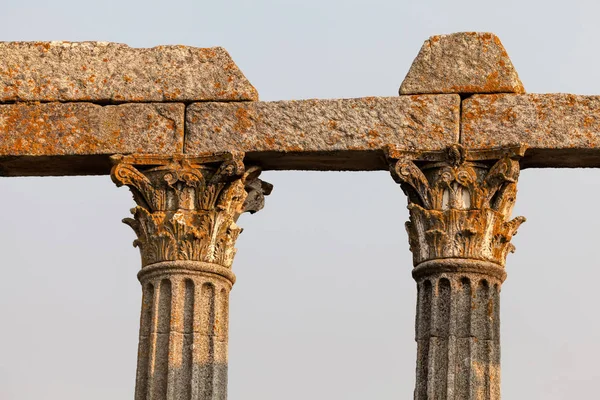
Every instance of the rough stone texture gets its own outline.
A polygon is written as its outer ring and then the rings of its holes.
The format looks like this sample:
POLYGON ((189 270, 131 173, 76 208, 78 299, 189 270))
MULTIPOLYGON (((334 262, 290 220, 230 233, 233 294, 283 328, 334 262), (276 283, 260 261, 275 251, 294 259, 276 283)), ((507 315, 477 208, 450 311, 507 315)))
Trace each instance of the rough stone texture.
POLYGON ((133 193, 138 206, 132 210, 135 219, 128 218, 123 221, 133 228, 139 238, 133 244, 140 249, 143 266, 166 261, 195 261, 217 264, 227 268, 231 267, 235 253, 234 244, 241 230, 235 223, 242 212, 256 212, 262 208, 265 194, 270 194, 271 186, 257 178, 261 170, 254 166, 245 170, 241 154, 224 154, 200 158, 180 156, 117 156, 112 158, 117 162, 111 172, 112 179, 118 186, 127 185, 133 193))
POLYGON ((140 276, 143 292, 135 394, 135 400, 160 399, 226 400, 227 396, 228 355, 229 295, 233 283, 223 277, 192 270, 194 263, 178 262, 161 263, 160 268, 152 276, 140 276))
POLYGON ((525 93, 524 88, 512 63, 498 37, 491 33, 464 32, 445 35, 431 36, 423 45, 400 88, 400 94, 445 93, 525 93))
POLYGON ((500 282, 484 275, 464 273, 438 273, 417 280, 418 293, 416 327, 417 354, 416 385, 414 395, 415 400, 447 399, 484 400, 500 400, 500 378, 501 374, 500 355, 500 282))
POLYGON ((516 197, 516 185, 519 174, 519 159, 523 153, 523 148, 469 152, 459 145, 452 145, 444 152, 430 153, 389 152, 392 175, 408 196, 410 220, 406 225, 414 263, 413 276, 417 282, 418 292, 416 328, 416 339, 418 346, 415 400, 446 399, 500 400, 500 302, 499 298, 500 288, 505 276, 504 265, 507 253, 515 250, 510 241, 524 218, 509 219, 516 197))
POLYGON ((147 49, 131 48, 123 44, 100 42, 0 42, 0 102, 25 101, 82 101, 118 103, 127 102, 196 101, 229 101, 258 100, 257 93, 223 48, 197 48, 185 46, 163 46, 147 49))
POLYGON ((242 229, 235 222, 242 212, 255 212, 262 208, 265 195, 270 194, 271 186, 257 178, 261 171, 255 167, 246 168, 242 162, 242 154, 223 154, 203 158, 178 156, 114 156, 115 165, 110 175, 117 186, 128 185, 138 206, 133 209, 134 219, 123 220, 136 231, 138 238, 133 244, 141 249, 142 269, 138 274, 143 290, 135 400, 161 399, 227 400, 228 329, 229 323, 229 294, 235 279, 231 266, 235 252, 235 242, 242 229))
POLYGON ((101 165, 108 163, 108 155, 119 153, 152 153, 163 154, 182 153, 183 147, 184 121, 185 105, 177 103, 159 104, 130 104, 103 106, 86 103, 18 103, 0 105, 0 175, 41 175, 89 173, 107 173, 110 168, 95 169, 101 165), (65 170, 71 161, 85 159, 78 170, 65 170))
POLYGON ((582 96, 567 94, 528 94, 520 95, 499 94, 495 95, 475 95, 463 101, 462 122, 462 144, 469 148, 483 148, 524 143, 529 149, 523 162, 523 167, 600 167, 600 96, 582 96))
POLYGON ((405 96, 389 98, 371 98, 240 103, 199 103, 187 106, 185 152, 192 155, 207 152, 238 150, 246 152, 246 159, 257 163, 265 169, 283 169, 362 170, 387 169, 382 150, 391 144, 407 150, 421 150, 441 149, 450 144, 458 141, 458 124, 460 100, 458 95, 440 95, 436 96, 405 96))
MULTIPOLYGON (((515 250, 510 241, 525 218, 521 217, 510 219, 516 196, 516 185, 520 172, 519 160, 522 155, 522 149, 508 149, 504 152, 486 152, 468 151, 455 143, 445 151, 434 154, 412 154, 405 151, 390 155, 392 176, 401 186, 409 201, 410 221, 406 225, 415 267, 427 261, 453 258, 476 259, 504 266, 507 254, 515 250), (414 160, 422 161, 428 159, 427 168, 415 164, 414 160), (480 163, 492 157, 493 165, 480 163)), ((502 280, 503 272, 498 276, 502 280)))

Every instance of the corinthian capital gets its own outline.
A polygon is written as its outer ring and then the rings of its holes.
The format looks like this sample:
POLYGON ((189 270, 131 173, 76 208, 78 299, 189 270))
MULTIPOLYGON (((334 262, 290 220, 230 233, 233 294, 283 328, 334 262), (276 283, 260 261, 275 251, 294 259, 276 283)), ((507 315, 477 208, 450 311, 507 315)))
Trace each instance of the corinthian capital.
POLYGON ((129 186, 137 205, 132 211, 134 218, 127 218, 122 221, 131 226, 139 238, 133 244, 141 249, 142 267, 164 261, 192 260, 215 264, 229 268, 235 254, 234 244, 242 229, 237 226, 236 221, 241 214, 246 211, 254 213, 264 206, 264 196, 271 192, 273 186, 258 179, 261 171, 255 167, 245 168, 242 153, 226 153, 200 157, 176 156, 169 157, 151 156, 114 156, 111 177, 117 186, 129 186))
POLYGON ((520 146, 509 148, 470 152, 459 145, 455 145, 442 152, 418 153, 389 150, 388 155, 392 176, 401 186, 409 201, 410 220, 406 225, 415 266, 427 261, 439 259, 465 259, 489 261, 500 266, 504 266, 507 253, 514 251, 514 247, 510 242, 521 223, 525 221, 525 217, 510 218, 517 192, 516 186, 520 171, 519 160, 526 148, 520 146))

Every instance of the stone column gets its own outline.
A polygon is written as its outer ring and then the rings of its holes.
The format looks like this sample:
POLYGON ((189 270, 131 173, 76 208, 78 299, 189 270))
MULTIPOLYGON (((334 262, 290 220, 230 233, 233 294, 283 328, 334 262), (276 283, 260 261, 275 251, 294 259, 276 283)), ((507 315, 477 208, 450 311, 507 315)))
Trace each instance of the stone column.
POLYGON ((117 186, 125 185, 130 188, 137 206, 132 211, 134 217, 123 220, 133 228, 138 238, 134 243, 141 251, 142 267, 138 275, 143 291, 135 400, 224 400, 227 396, 228 329, 229 292, 235 280, 231 267, 235 252, 234 244, 241 230, 235 223, 240 214, 247 211, 254 213, 263 207, 264 196, 270 193, 272 186, 258 179, 259 168, 244 168, 242 153, 200 157, 115 156, 111 175, 117 186))
POLYGON ((456 144, 444 152, 420 154, 390 150, 389 155, 392 175, 408 196, 410 219, 406 224, 414 263, 413 276, 417 283, 418 293, 416 324, 417 358, 415 400, 447 399, 500 400, 500 288, 506 276, 504 265, 507 253, 514 251, 511 239, 525 218, 521 216, 509 221, 517 191, 516 187, 520 169, 518 160, 526 150, 520 147, 469 152, 456 144))

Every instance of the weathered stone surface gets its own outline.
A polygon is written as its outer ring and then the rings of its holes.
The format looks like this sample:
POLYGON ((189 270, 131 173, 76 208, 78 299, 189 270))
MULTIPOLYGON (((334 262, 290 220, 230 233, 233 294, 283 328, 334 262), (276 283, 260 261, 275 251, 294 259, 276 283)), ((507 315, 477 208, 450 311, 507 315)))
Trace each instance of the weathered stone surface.
POLYGON ((387 169, 382 150, 391 144, 406 150, 430 150, 441 149, 458 141, 458 124, 460 100, 458 95, 439 95, 435 96, 405 96, 389 98, 371 98, 240 103, 197 103, 187 107, 185 153, 190 154, 233 150, 246 152, 246 159, 256 162, 266 169, 366 170, 387 169))
POLYGON ((460 145, 452 145, 444 152, 421 153, 389 152, 391 174, 408 196, 410 220, 406 225, 414 263, 413 276, 417 282, 418 293, 416 327, 417 357, 415 400, 440 399, 471 399, 500 400, 500 288, 505 276, 504 265, 507 253, 514 250, 511 240, 524 218, 510 218, 516 195, 516 187, 520 169, 519 160, 525 150, 521 147, 492 150, 468 151, 460 145))
POLYGON ((105 171, 95 171, 97 159, 93 157, 104 155, 105 165, 108 161, 108 155, 119 153, 154 153, 161 154, 182 153, 183 149, 184 119, 185 105, 178 103, 156 104, 130 104, 103 106, 86 103, 46 103, 42 104, 19 103, 0 105, 0 175, 51 175, 70 171, 54 171, 53 160, 68 162, 77 156, 84 156, 89 160, 88 164, 74 173, 106 173, 111 169, 104 167, 105 171))
POLYGON ((449 399, 501 400, 500 386, 501 367, 500 362, 500 283, 496 280, 479 274, 465 273, 439 273, 417 279, 418 294, 416 326, 417 358, 415 400, 449 399))
POLYGON ((416 273, 423 263, 451 259, 469 259, 482 260, 498 267, 488 275, 496 274, 498 279, 504 279, 503 268, 507 254, 514 251, 511 239, 525 218, 521 217, 510 219, 516 196, 516 185, 520 171, 519 160, 524 152, 524 147, 510 148, 499 151, 467 151, 464 147, 454 144, 444 152, 412 154, 405 152, 397 152, 389 155, 392 176, 401 186, 409 199, 410 220, 406 225, 416 273), (496 163, 488 165, 492 160, 496 163))
POLYGON ((445 35, 431 36, 423 45, 400 88, 400 94, 449 93, 525 93, 524 88, 512 63, 498 37, 491 33, 464 32, 445 35))
POLYGON ((185 46, 160 46, 148 49, 131 48, 122 44, 103 42, 0 42, 0 102, 25 101, 82 101, 118 103, 127 102, 196 101, 231 101, 258 100, 257 93, 223 48, 197 48, 185 46))
POLYGON ((462 122, 462 144, 468 148, 482 148, 509 145, 520 143, 527 145, 529 149, 523 162, 525 167, 600 167, 600 96, 582 96, 566 94, 526 94, 522 95, 498 94, 496 95, 475 95, 463 101, 462 122))
POLYGON ((128 218, 124 220, 136 233, 138 238, 133 244, 140 249, 143 267, 165 261, 194 261, 217 264, 226 268, 231 267, 235 253, 234 243, 242 230, 235 223, 242 212, 257 212, 264 206, 264 196, 270 193, 272 186, 258 179, 261 170, 256 167, 244 168, 242 153, 217 155, 201 158, 196 157, 141 155, 112 157, 117 163, 111 171, 111 177, 118 186, 127 185, 139 205, 132 210, 135 219, 128 218))
POLYGON ((53 103, 39 104, 22 103, 18 104, 0 105, 0 155, 58 155, 81 154, 146 153, 181 153, 183 137, 184 105, 175 103, 167 104, 130 104, 103 106, 86 103, 53 103))
POLYGON ((135 392, 135 400, 158 399, 209 399, 227 400, 229 302, 229 294, 233 283, 225 278, 201 269, 204 264, 195 262, 175 261, 162 263, 156 267, 152 274, 139 274, 143 292, 135 392))
POLYGON ((256 166, 246 168, 242 161, 243 153, 234 153, 202 157, 139 155, 113 157, 115 164, 110 176, 118 186, 127 185, 130 189, 138 206, 132 210, 135 218, 123 220, 133 228, 139 238, 133 244, 141 249, 142 268, 138 275, 143 288, 143 293, 135 399, 180 399, 225 400, 227 396, 227 371, 229 312, 229 294, 236 277, 230 270, 235 252, 234 244, 242 229, 235 223, 242 212, 258 212, 272 187, 258 178, 260 171, 256 166))

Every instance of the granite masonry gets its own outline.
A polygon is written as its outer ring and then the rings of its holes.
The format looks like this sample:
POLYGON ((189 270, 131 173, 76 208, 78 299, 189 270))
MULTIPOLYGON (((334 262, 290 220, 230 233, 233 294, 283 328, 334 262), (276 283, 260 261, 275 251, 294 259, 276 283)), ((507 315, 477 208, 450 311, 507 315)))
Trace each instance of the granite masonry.
POLYGON ((511 218, 520 170, 529 167, 600 167, 600 97, 563 94, 527 94, 500 40, 494 34, 466 32, 428 38, 399 89, 400 97, 259 102, 257 92, 224 49, 176 46, 136 49, 120 44, 97 42, 0 42, 0 176, 110 175, 116 185, 130 188, 136 205, 126 222, 138 236, 133 245, 140 250, 142 301, 135 400, 226 400, 227 382, 229 293, 236 279, 232 269, 240 227, 235 223, 242 212, 259 212, 273 187, 259 178, 262 170, 388 170, 407 196, 410 219, 406 225, 413 262, 412 274, 417 284, 416 338, 417 346, 415 400, 451 399, 500 400, 500 295, 507 255, 515 250, 510 241, 526 218, 511 218))

